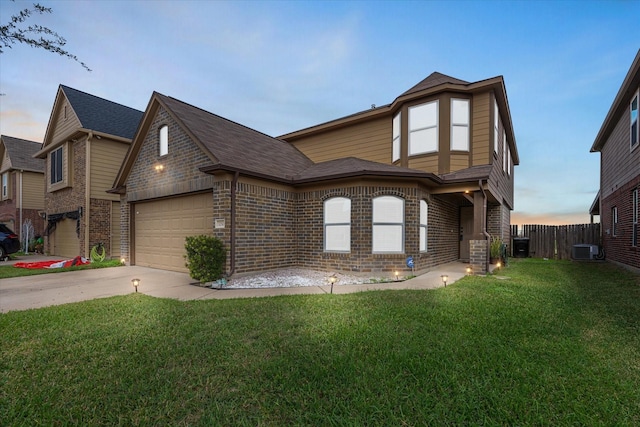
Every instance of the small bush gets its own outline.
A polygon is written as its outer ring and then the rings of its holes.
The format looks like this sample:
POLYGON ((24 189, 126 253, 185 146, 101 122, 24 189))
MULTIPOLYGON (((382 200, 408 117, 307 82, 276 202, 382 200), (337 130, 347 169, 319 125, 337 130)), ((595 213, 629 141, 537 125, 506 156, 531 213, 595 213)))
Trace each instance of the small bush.
POLYGON ((220 239, 210 236, 201 235, 197 236, 190 236, 186 237, 185 250, 186 248, 186 266, 190 272, 190 277, 201 282, 212 282, 222 277, 226 262, 226 250, 223 243, 220 239))

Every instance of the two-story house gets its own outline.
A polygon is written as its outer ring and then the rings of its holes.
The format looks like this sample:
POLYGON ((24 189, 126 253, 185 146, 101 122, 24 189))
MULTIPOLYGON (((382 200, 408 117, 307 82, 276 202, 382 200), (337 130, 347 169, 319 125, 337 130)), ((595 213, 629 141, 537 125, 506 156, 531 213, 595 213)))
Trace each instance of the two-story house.
POLYGON ((45 249, 49 254, 67 257, 82 256, 88 257, 92 246, 102 242, 109 257, 120 257, 120 214, 119 197, 106 192, 111 186, 126 154, 142 116, 142 112, 60 84, 57 92, 41 149, 34 156, 46 160, 45 175, 45 207, 47 225, 45 236, 45 249))
POLYGON ((591 148, 590 152, 600 152, 600 190, 590 209, 591 215, 600 215, 602 238, 606 259, 622 265, 640 270, 640 230, 638 225, 640 216, 640 127, 639 123, 640 93, 640 50, 639 50, 608 112, 591 148))
POLYGON ((278 140, 163 94, 154 93, 111 191, 121 195, 122 215, 122 256, 132 264, 184 271, 184 238, 189 235, 208 234, 221 238, 229 250, 227 274, 293 266, 363 272, 407 270, 407 257, 412 257, 417 273, 435 265, 459 259, 469 260, 477 274, 487 270, 489 234, 508 239, 510 211, 513 207, 513 166, 519 163, 503 79, 498 77, 473 84, 435 73, 387 105, 286 135, 278 140))
POLYGON ((35 235, 42 235, 45 223, 42 214, 44 210, 44 170, 45 164, 43 160, 34 158, 33 155, 41 149, 41 143, 3 135, 0 138, 0 157, 1 161, 0 170, 1 183, 0 208, 0 221, 17 233, 21 241, 28 239, 33 239, 35 235), (33 227, 33 235, 27 236, 23 234, 23 226, 28 220, 33 227))

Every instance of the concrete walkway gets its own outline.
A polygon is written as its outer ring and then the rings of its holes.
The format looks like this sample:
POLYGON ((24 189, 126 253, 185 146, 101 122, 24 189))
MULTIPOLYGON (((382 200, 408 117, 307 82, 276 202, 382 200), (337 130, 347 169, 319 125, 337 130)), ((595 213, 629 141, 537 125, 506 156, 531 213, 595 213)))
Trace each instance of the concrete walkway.
MULTIPOLYGON (((286 295, 330 293, 331 285, 281 288, 241 289, 213 289, 193 285, 194 281, 188 274, 135 266, 109 268, 55 273, 0 280, 0 312, 37 308, 132 293, 134 289, 131 281, 135 278, 140 279, 139 292, 155 297, 184 300, 246 298, 286 295)), ((424 274, 406 281, 374 284, 342 285, 337 283, 333 288, 333 293, 342 294, 374 290, 403 289, 433 289, 443 286, 441 275, 448 275, 448 286, 466 275, 466 263, 455 262, 439 266, 424 274)), ((59 260, 59 257, 34 256, 26 256, 17 260, 0 263, 0 266, 12 264, 18 261, 33 262, 47 260, 59 260)))

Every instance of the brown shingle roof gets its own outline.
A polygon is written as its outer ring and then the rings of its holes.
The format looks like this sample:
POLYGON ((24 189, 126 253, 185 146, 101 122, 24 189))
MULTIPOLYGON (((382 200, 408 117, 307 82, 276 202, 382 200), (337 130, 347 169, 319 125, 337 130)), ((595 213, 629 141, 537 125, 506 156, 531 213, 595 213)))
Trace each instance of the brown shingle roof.
POLYGON ((446 174, 440 175, 441 180, 446 183, 462 181, 471 181, 483 179, 488 179, 492 169, 492 165, 488 164, 484 165, 475 166, 446 174))
POLYGON ((404 92, 401 96, 407 95, 447 83, 466 85, 470 84, 469 82, 462 80, 449 76, 443 74, 438 72, 433 72, 433 73, 417 84, 408 90, 404 92))
POLYGON ((42 148, 42 144, 38 142, 2 135, 1 139, 11 163, 13 169, 44 173, 45 163, 46 162, 42 159, 35 158, 32 156, 42 148))
POLYGON ((156 93, 157 97, 218 161, 218 168, 222 167, 242 171, 250 171, 258 175, 284 180, 291 179, 312 165, 312 161, 291 144, 274 138, 252 129, 173 98, 156 93))

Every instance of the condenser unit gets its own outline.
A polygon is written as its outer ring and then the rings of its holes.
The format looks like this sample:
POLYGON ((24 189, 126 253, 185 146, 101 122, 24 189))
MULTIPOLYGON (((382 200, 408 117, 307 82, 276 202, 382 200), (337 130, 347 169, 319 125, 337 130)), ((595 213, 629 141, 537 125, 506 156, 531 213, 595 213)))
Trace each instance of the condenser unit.
POLYGON ((593 260, 597 258, 599 252, 599 248, 597 245, 585 244, 577 244, 572 246, 572 258, 576 260, 593 260))

